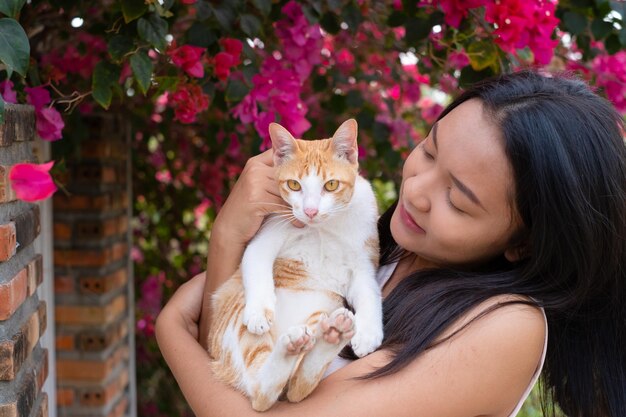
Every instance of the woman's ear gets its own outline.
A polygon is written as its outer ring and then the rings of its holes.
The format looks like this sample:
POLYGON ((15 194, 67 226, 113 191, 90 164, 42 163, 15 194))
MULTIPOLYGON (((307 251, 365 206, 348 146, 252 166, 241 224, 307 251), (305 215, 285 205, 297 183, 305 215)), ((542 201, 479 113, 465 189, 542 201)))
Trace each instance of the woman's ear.
POLYGON ((520 261, 530 256, 530 248, 528 242, 525 240, 521 242, 512 246, 505 250, 504 256, 508 261, 512 263, 520 261))

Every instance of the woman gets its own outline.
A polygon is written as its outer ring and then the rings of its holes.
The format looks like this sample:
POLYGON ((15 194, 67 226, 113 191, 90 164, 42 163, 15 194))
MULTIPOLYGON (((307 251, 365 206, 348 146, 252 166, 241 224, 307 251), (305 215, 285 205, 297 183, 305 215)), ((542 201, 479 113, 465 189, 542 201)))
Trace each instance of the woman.
MULTIPOLYGON (((579 81, 524 72, 481 83, 459 97, 443 112, 427 137, 406 159, 398 202, 380 220, 382 266, 380 276, 384 299, 385 340, 379 350, 354 362, 338 359, 332 366, 339 369, 323 380, 311 396, 299 404, 278 403, 266 415, 329 416, 504 416, 515 415, 542 365, 546 389, 570 417, 626 416, 626 152, 623 140, 623 122, 611 106, 579 81)), ((211 377, 206 352, 196 340, 205 278, 202 274, 181 287, 162 312, 156 325, 160 349, 197 416, 255 416, 246 398, 211 377)), ((246 243, 258 229, 263 217, 279 199, 272 177, 271 156, 267 153, 251 159, 216 221, 210 245, 206 288, 209 294, 235 271, 246 243)))

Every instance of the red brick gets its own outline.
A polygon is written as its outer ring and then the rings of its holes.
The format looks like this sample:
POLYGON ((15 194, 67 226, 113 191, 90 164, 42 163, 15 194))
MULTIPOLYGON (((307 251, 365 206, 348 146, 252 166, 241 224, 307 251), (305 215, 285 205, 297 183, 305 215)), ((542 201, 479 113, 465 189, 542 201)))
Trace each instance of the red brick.
POLYGON ((0 381, 6 381, 13 380, 16 376, 24 362, 33 350, 39 339, 40 333, 39 315, 37 311, 30 316, 28 320, 11 339, 0 343, 0 381))
POLYGON ((57 405, 61 407, 71 406, 75 400, 75 394, 73 389, 69 388, 65 388, 57 387, 57 405))
POLYGON ((11 316, 19 307, 26 298, 27 292, 27 268, 25 268, 20 271, 9 281, 0 285, 0 320, 5 320, 11 316))
POLYGON ((112 300, 110 303, 103 306, 63 305, 57 304, 55 307, 55 320, 58 324, 97 325, 113 323, 126 309, 126 296, 122 294, 112 300))
POLYGON ((10 166, 0 166, 0 203, 4 203, 12 201, 16 199, 15 193, 12 188, 10 184, 9 178, 10 166))
POLYGON ((61 275, 54 278, 54 286, 56 294, 69 294, 74 293, 75 282, 74 277, 61 275))
POLYGON ((41 254, 37 254, 29 263, 27 267, 28 281, 28 286, 27 284, 28 292, 28 296, 33 295, 37 288, 43 281, 43 271, 42 258, 41 254))
POLYGON ((57 376, 58 380, 102 381, 108 377, 112 370, 128 357, 128 346, 122 346, 116 350, 114 354, 104 360, 66 359, 57 357, 57 376))
POLYGON ((58 351, 68 351, 73 350, 76 348, 74 335, 70 334, 61 334, 57 333, 56 336, 55 346, 58 351))
POLYGON ((16 252, 16 232, 15 223, 11 222, 6 224, 0 225, 0 262, 3 262, 11 258, 16 252))
POLYGON ((127 245, 124 243, 117 243, 112 246, 104 249, 54 249, 54 260, 55 266, 66 267, 101 267, 122 259, 127 253, 127 245))
POLYGON ((59 222, 55 222, 53 228, 53 235, 55 240, 70 240, 72 236, 72 231, 71 226, 66 223, 59 222))
POLYGON ((112 410, 106 417, 122 417, 125 413, 128 406, 129 401, 127 397, 123 397, 115 406, 112 410))
POLYGON ((79 278, 79 290, 81 294, 103 294, 117 289, 127 284, 128 280, 126 268, 122 268, 105 277, 93 277, 91 276, 79 278))

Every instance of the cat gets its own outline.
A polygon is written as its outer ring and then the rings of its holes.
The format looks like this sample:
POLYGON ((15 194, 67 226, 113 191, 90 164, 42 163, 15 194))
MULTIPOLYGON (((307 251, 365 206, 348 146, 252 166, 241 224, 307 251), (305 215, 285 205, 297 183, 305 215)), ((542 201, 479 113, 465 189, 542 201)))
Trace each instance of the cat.
POLYGON ((380 345, 383 336, 381 294, 375 278, 378 263, 377 204, 370 184, 358 174, 357 122, 351 119, 343 123, 330 139, 306 140, 295 139, 286 129, 276 123, 270 124, 269 130, 272 141, 274 164, 281 195, 286 203, 282 212, 268 216, 259 231, 246 247, 239 270, 214 293, 212 300, 212 315, 208 346, 213 371, 217 378, 245 393, 250 399, 255 410, 264 411, 270 408, 285 391, 287 400, 297 402, 308 396, 320 381, 328 365, 349 341, 356 356, 362 357, 373 351, 380 345), (291 223, 295 218, 306 225, 300 228, 291 223), (344 300, 353 308, 355 313, 344 307, 344 300))

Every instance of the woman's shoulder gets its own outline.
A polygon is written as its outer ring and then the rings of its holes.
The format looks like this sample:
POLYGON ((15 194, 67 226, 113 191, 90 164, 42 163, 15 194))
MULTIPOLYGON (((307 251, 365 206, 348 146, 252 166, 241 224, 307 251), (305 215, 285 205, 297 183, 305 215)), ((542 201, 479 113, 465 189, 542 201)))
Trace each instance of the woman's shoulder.
MULTIPOLYGON (((393 415, 410 415, 416 409, 429 410, 425 415, 439 415, 462 416, 475 415, 508 416, 523 397, 541 362, 546 334, 544 314, 540 308, 534 306, 529 298, 515 295, 502 295, 488 299, 466 313, 445 332, 436 344, 413 360, 399 372, 369 383, 358 383, 358 397, 363 398, 364 392, 372 388, 371 396, 378 392, 377 399, 388 395, 399 400, 383 404, 393 408, 393 415)), ((320 386, 328 388, 333 387, 343 390, 349 390, 351 377, 362 376, 388 362, 394 355, 388 351, 378 351, 345 367, 328 377, 320 386)))

